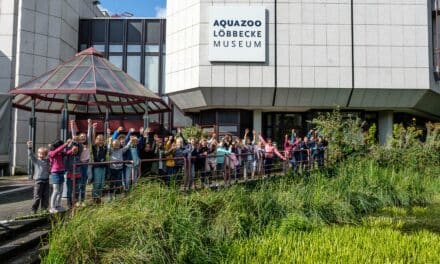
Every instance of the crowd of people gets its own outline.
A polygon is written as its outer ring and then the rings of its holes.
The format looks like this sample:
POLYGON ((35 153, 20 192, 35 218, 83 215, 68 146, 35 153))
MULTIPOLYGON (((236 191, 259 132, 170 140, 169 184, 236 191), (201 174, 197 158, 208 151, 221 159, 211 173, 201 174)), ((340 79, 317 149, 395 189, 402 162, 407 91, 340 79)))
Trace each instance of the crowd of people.
POLYGON ((201 185, 208 188, 215 181, 222 179, 225 186, 231 184, 231 179, 251 179, 257 177, 267 177, 288 167, 296 171, 301 169, 307 171, 314 166, 322 167, 324 163, 324 154, 328 143, 312 129, 304 138, 299 137, 293 128, 290 133, 285 135, 283 149, 279 150, 270 138, 265 139, 259 132, 246 129, 243 138, 226 135, 220 138, 215 133, 207 137, 184 137, 180 128, 175 135, 163 136, 153 133, 150 128, 130 129, 126 135, 123 127, 119 127, 114 131, 108 130, 106 135, 96 133, 97 125, 89 119, 87 132, 77 134, 78 130, 74 120, 70 122, 72 137, 64 142, 58 139, 45 147, 38 148, 36 156, 33 152, 31 140, 28 144, 28 151, 34 165, 34 177, 35 182, 33 212, 37 211, 39 207, 52 213, 64 210, 61 206, 64 182, 66 187, 67 205, 70 208, 74 206, 84 206, 87 183, 92 184, 92 195, 94 202, 100 203, 105 189, 110 200, 120 193, 128 192, 140 176, 160 178, 167 184, 181 184, 186 191, 195 187, 195 179, 200 179, 201 185), (283 160, 281 168, 274 165, 276 160, 283 160), (50 186, 52 184, 52 193, 49 198, 50 186))

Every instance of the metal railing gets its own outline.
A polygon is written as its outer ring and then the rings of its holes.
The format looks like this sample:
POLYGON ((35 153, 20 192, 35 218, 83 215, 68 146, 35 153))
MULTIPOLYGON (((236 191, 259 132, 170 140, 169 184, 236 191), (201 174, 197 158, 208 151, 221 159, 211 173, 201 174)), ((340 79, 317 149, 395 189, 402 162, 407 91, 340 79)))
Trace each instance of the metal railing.
POLYGON ((82 176, 71 180, 71 189, 67 197, 69 206, 73 208, 76 202, 92 200, 96 203, 100 203, 102 198, 107 195, 111 201, 118 195, 126 193, 138 183, 139 178, 146 180, 159 181, 168 186, 173 186, 185 191, 207 188, 212 188, 269 177, 285 175, 290 169, 295 173, 307 173, 311 170, 322 168, 325 164, 324 152, 318 153, 308 150, 296 150, 288 153, 280 151, 285 160, 275 156, 269 158, 248 153, 225 155, 200 155, 196 157, 185 157, 140 159, 136 165, 134 161, 116 161, 77 163, 73 165, 73 176, 78 174, 82 176), (119 169, 111 169, 114 164, 124 165, 119 169), (87 181, 82 174, 87 171, 87 181), (91 184, 93 188, 87 188, 87 183, 91 184), (94 176, 89 177, 90 173, 94 176))

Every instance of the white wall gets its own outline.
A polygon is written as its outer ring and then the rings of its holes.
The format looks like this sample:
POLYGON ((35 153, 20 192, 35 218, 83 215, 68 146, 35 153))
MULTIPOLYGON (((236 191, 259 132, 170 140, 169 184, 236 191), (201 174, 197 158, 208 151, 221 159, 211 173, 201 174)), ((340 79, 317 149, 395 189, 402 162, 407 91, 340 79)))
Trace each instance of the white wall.
POLYGON ((355 64, 355 82, 356 88, 384 88, 393 89, 397 88, 416 89, 429 89, 429 71, 431 62, 429 62, 429 48, 428 5, 426 0, 398 1, 385 1, 373 4, 368 0, 357 0, 354 6, 354 24, 355 64))
MULTIPOLYGON (((275 84, 274 50, 274 0, 169 0, 167 6, 167 83, 166 92, 171 93, 171 97, 182 109, 191 111, 203 108, 243 108, 288 111, 298 110, 303 111, 313 108, 330 108, 336 105, 344 106, 348 103, 352 85, 351 11, 350 0, 277 0, 277 92, 274 106, 272 102, 275 84), (208 23, 209 7, 218 6, 264 6, 268 11, 269 18, 268 47, 268 64, 230 63, 221 63, 211 64, 208 59, 208 23)), ((430 33, 429 24, 430 15, 428 0, 409 0, 405 1, 389 0, 355 0, 354 5, 354 91, 349 107, 371 109, 414 108, 421 99, 424 93, 430 89, 431 66, 429 42, 430 33)))

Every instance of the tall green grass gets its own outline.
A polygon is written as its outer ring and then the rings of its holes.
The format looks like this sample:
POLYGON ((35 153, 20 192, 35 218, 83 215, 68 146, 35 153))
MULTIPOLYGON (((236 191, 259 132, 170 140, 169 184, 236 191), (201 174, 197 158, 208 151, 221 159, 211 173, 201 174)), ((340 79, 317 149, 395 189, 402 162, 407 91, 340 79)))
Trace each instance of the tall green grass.
MULTIPOLYGON (((430 168, 428 174, 408 168, 395 169, 378 166, 372 159, 352 159, 342 163, 330 173, 325 172, 314 172, 307 178, 293 174, 282 177, 217 191, 206 190, 189 194, 184 194, 175 189, 165 187, 157 183, 147 182, 141 184, 126 198, 98 207, 93 207, 80 211, 67 221, 56 224, 50 237, 48 254, 43 259, 43 263, 212 263, 236 261, 272 262, 271 258, 260 259, 257 253, 244 254, 238 249, 242 246, 247 249, 255 248, 261 239, 263 249, 274 255, 274 261, 283 257, 289 247, 280 246, 284 243, 301 248, 297 243, 301 243, 305 251, 314 240, 323 250, 332 250, 332 240, 324 237, 331 236, 335 239, 348 227, 334 228, 332 224, 348 224, 362 226, 363 216, 374 213, 383 207, 424 205, 430 202, 439 189, 439 168, 430 168), (281 249, 270 248, 271 241, 281 249), (274 254, 272 250, 281 250, 280 254, 274 254), (296 242, 301 238, 305 242, 296 242)), ((351 236, 359 236, 359 246, 375 236, 379 238, 389 235, 409 246, 424 246, 432 238, 427 234, 421 234, 416 239, 417 243, 402 238, 390 231, 379 236, 379 230, 357 228, 351 236)), ((392 255, 379 255, 383 261, 392 260, 392 255)), ((403 246, 397 243, 389 246, 403 246)), ((312 254, 309 258, 319 257, 312 254)))
POLYGON ((345 226, 329 226, 315 229, 308 232, 302 231, 292 232, 288 235, 278 232, 271 233, 249 239, 236 241, 232 245, 228 257, 224 259, 222 263, 438 263, 440 256, 440 235, 424 230, 416 233, 406 234, 389 227, 345 226))

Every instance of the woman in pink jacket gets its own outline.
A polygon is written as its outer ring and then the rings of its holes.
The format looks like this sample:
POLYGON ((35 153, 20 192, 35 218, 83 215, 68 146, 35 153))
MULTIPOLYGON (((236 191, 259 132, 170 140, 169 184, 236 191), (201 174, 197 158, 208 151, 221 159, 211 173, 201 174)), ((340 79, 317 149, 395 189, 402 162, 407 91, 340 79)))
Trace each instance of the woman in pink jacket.
POLYGON ((266 173, 269 177, 271 172, 273 162, 274 154, 278 156, 280 159, 285 160, 287 159, 278 151, 278 150, 273 144, 271 138, 267 139, 267 143, 261 135, 259 135, 260 142, 264 144, 265 150, 265 165, 264 163, 265 169, 265 175, 266 173))

